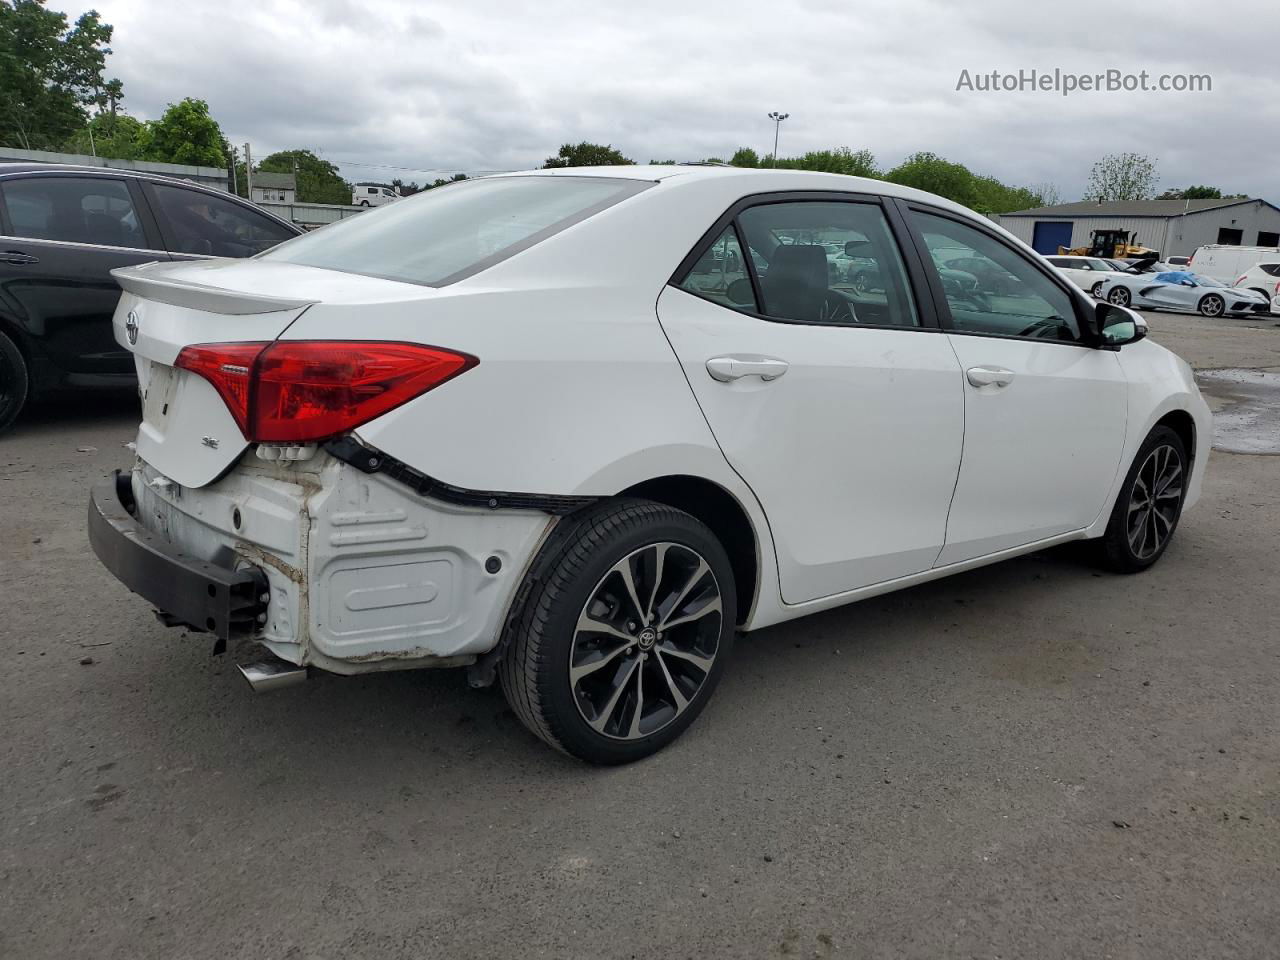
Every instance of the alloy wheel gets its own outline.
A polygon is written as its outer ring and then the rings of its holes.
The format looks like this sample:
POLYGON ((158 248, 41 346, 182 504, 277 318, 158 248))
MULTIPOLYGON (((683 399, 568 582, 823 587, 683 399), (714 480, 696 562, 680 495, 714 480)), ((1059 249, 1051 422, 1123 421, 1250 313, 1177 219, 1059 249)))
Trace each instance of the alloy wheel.
POLYGON ((1107 298, 1110 303, 1120 306, 1128 306, 1130 300, 1130 296, 1128 290, 1122 287, 1117 287, 1110 292, 1107 298))
POLYGON ((1217 316, 1223 312, 1225 305, 1224 300, 1216 295, 1211 295, 1204 298, 1200 307, 1200 311, 1203 315, 1211 317, 1217 316))
POLYGON ((632 740, 653 735, 679 717, 697 697, 715 664, 724 610, 719 585, 708 563, 698 552, 682 544, 661 541, 638 549, 615 563, 595 586, 579 616, 569 654, 569 677, 573 698, 583 719, 597 733, 614 739, 632 740))
POLYGON ((1149 453, 1134 479, 1127 516, 1127 537, 1132 554, 1139 560, 1149 559, 1160 550, 1170 535, 1176 522, 1183 492, 1183 468, 1180 456, 1172 446, 1163 443, 1149 453))

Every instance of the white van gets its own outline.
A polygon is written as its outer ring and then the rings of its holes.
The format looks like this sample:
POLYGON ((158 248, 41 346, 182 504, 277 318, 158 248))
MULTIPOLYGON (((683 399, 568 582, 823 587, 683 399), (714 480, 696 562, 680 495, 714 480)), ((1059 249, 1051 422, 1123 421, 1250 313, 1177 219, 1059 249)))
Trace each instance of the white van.
POLYGON ((1218 280, 1229 285, 1237 285, 1237 280, 1256 264, 1263 262, 1275 262, 1280 259, 1280 248, 1216 244, 1202 245, 1194 253, 1186 270, 1218 280))
POLYGON ((393 188, 374 184, 363 184, 353 186, 352 204, 358 206, 376 206, 402 199, 401 195, 393 188))

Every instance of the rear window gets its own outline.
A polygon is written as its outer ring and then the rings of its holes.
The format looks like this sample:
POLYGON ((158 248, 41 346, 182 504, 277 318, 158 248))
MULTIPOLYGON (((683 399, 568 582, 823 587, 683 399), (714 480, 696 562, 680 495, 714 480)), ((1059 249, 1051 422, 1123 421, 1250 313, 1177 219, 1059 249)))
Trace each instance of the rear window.
POLYGON ((1264 272, 1272 276, 1280 277, 1280 263, 1268 263, 1259 265, 1264 272))
POLYGON ((651 185, 644 181, 591 177, 527 176, 471 180, 440 187, 351 218, 286 243, 264 254, 261 258, 438 287, 465 278, 511 256, 651 185))

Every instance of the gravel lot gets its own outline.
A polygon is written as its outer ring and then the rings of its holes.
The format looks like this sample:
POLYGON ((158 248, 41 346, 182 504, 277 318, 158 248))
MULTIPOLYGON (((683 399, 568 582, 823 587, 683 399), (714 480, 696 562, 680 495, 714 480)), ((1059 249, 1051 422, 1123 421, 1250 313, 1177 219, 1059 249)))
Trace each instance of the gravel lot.
MULTIPOLYGON (((1156 569, 1134 578, 1098 574, 1075 548, 1047 552, 753 634, 743 641, 713 703, 688 735, 657 758, 625 769, 595 770, 554 754, 521 729, 497 692, 471 693, 458 671, 315 678, 304 686, 256 697, 207 639, 166 630, 95 561, 83 534, 87 485, 127 462, 136 409, 132 398, 75 398, 30 418, 0 442, 0 649, 8 666, 0 682, 0 958, 44 958, 738 957, 1276 957, 1280 936, 1280 636, 1275 587, 1280 580, 1280 457, 1214 452, 1203 499, 1156 569)), ((1198 366, 1280 371, 1280 323, 1153 315, 1152 334, 1198 366)), ((1230 414, 1239 388, 1230 378, 1213 383, 1214 406, 1230 414)))

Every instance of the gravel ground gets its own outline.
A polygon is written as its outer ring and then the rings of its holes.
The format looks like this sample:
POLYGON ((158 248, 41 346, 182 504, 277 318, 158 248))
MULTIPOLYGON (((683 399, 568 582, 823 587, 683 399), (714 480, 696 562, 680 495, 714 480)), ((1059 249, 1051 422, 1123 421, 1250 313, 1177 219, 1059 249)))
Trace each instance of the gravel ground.
MULTIPOLYGON (((210 641, 165 629, 100 567, 84 540, 86 486, 127 461, 135 414, 131 398, 79 398, 45 410, 0 441, 0 651, 9 666, 0 683, 0 958, 44 958, 737 957, 1275 957, 1280 941, 1280 655, 1275 605, 1280 531, 1280 458, 1214 452, 1202 503, 1188 514, 1162 563, 1139 577, 1100 576, 1077 548, 1050 551, 763 631, 743 639, 716 698, 689 734, 655 759, 624 769, 596 770, 557 756, 521 729, 497 692, 470 692, 457 671, 328 677, 267 696, 252 696, 227 657, 210 657, 210 641)), ((1202 368, 1280 369, 1280 332, 1274 319, 1244 322, 1154 314, 1152 334, 1202 368)), ((1231 410, 1229 377, 1213 403, 1231 410)))

